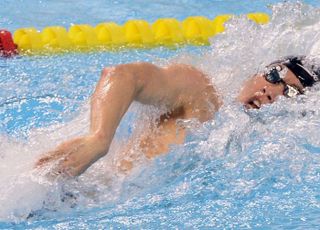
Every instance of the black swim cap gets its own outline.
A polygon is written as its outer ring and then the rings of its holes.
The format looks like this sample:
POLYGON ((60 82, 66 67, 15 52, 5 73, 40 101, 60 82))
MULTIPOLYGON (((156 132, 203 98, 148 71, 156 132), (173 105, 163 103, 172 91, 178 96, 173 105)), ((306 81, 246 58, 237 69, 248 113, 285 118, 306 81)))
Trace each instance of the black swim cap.
POLYGON ((277 60, 268 65, 269 66, 276 64, 282 64, 284 65, 293 72, 303 86, 304 87, 309 87, 320 80, 320 67, 317 68, 316 66, 308 64, 308 69, 306 64, 308 63, 306 56, 288 56, 278 60, 277 60))
POLYGON ((286 57, 285 60, 280 63, 286 66, 286 67, 292 71, 299 80, 303 87, 308 87, 312 86, 315 82, 319 81, 319 74, 318 74, 311 69, 307 69, 304 65, 303 63, 305 59, 305 56, 289 56, 291 57, 286 57))

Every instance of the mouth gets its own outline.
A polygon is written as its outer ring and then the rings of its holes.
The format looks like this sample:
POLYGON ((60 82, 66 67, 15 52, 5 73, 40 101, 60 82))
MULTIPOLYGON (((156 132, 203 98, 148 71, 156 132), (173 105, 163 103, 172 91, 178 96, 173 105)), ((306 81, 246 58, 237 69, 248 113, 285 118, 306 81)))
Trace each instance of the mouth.
POLYGON ((252 109, 259 109, 261 108, 261 104, 258 100, 254 99, 253 100, 249 100, 246 105, 247 108, 252 109))

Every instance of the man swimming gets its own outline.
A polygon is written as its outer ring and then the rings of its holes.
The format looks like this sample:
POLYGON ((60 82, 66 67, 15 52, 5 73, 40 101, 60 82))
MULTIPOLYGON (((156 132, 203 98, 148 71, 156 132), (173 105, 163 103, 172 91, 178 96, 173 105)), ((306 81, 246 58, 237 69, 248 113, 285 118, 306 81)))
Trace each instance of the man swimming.
MULTIPOLYGON (((190 119, 194 118, 202 122, 212 119, 215 112, 221 107, 222 102, 215 88, 205 74, 196 68, 186 65, 176 64, 163 68, 147 63, 132 63, 120 65, 110 68, 105 68, 102 72, 101 77, 91 98, 90 131, 87 135, 63 142, 54 150, 41 157, 36 166, 41 167, 50 163, 57 163, 51 174, 56 175, 78 176, 100 158, 107 154, 116 130, 123 116, 132 102, 137 101, 143 104, 166 107, 167 113, 160 116, 155 125, 151 125, 139 138, 139 147, 148 159, 169 151, 170 144, 183 144, 186 134, 185 128, 177 124, 177 119, 190 119)), ((304 92, 305 87, 311 86, 319 80, 320 68, 316 68, 306 57, 301 56, 297 57, 288 57, 270 64, 265 72, 256 74, 244 84, 237 98, 247 109, 258 109, 265 104, 272 103, 280 96, 293 97, 304 92)), ((120 164, 123 170, 129 170, 133 167, 131 161, 123 160, 120 164)))

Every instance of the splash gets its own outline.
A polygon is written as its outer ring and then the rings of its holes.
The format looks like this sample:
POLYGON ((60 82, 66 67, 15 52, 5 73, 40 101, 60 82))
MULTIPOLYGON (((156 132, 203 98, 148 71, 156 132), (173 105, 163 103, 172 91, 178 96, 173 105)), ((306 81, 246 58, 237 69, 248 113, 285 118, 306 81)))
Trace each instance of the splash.
MULTIPOLYGON (((113 169, 115 159, 123 144, 134 131, 140 127, 138 117, 142 114, 153 117, 160 112, 134 104, 124 119, 109 154, 76 180, 66 181, 59 183, 49 183, 40 179, 34 175, 32 167, 35 160, 40 154, 47 151, 63 140, 79 135, 83 135, 88 130, 89 108, 87 104, 77 109, 65 112, 63 120, 28 129, 27 138, 22 141, 4 135, 0 136, 2 150, 0 154, 2 160, 0 164, 1 180, 0 219, 17 221, 55 218, 66 211, 75 221, 84 221, 70 214, 90 209, 87 217, 102 223, 127 227, 158 226, 156 220, 160 219, 167 223, 177 223, 190 228, 196 224, 200 227, 233 228, 263 227, 282 223, 288 227, 293 222, 298 226, 306 220, 311 221, 319 217, 319 189, 320 141, 318 132, 320 124, 320 103, 319 84, 308 90, 305 95, 292 99, 279 98, 274 104, 263 106, 259 111, 245 111, 235 100, 242 83, 253 74, 263 69, 265 65, 283 56, 301 54, 316 57, 320 54, 320 10, 301 3, 281 3, 271 6, 272 18, 270 23, 261 27, 244 18, 234 18, 227 23, 225 32, 212 39, 210 51, 191 55, 184 52, 173 58, 171 62, 182 62, 196 66, 206 72, 220 93, 224 104, 213 120, 205 123, 195 130, 191 124, 185 145, 173 146, 168 154, 151 161, 142 159, 139 168, 128 176, 115 175, 113 169)), ((80 57, 60 57, 60 62, 53 58, 54 67, 49 63, 41 64, 41 60, 33 60, 45 68, 50 69, 49 73, 44 72, 52 84, 57 80, 53 75, 52 71, 61 71, 66 85, 71 85, 80 90, 75 93, 65 86, 63 95, 73 95, 75 99, 62 99, 61 106, 66 107, 74 102, 78 103, 89 95, 88 87, 93 87, 94 81, 89 85, 85 83, 84 76, 89 72, 97 81, 98 72, 105 61, 106 55, 98 54, 93 61, 80 57), (83 62, 90 62, 90 67, 84 67, 83 62), (80 74, 75 70, 83 67, 80 74), (80 83, 74 84, 76 76, 80 83), (66 59, 72 59, 65 66, 66 59)), ((28 95, 26 82, 24 85, 18 95, 28 95)), ((7 87, 8 92, 14 87, 8 80, 7 87)), ((1 107, 4 112, 10 109, 8 104, 1 107)), ((5 123, 12 122, 14 117, 8 117, 5 123)), ((112 65, 112 57, 107 58, 112 65)), ((23 75, 15 79, 21 81, 23 75)), ((157 59, 156 55, 150 59, 157 59)))

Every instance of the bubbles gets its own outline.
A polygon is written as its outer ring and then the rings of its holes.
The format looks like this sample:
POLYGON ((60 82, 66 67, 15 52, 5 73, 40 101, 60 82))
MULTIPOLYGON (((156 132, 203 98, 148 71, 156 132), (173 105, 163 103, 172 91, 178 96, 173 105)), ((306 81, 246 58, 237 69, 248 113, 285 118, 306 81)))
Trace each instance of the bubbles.
POLYGON ((212 38, 211 43, 212 51, 208 53, 201 59, 202 65, 200 65, 204 71, 208 72, 212 77, 213 83, 226 95, 224 99, 228 100, 228 97, 234 98, 239 90, 244 80, 255 73, 262 70, 267 64, 284 56, 291 55, 305 55, 316 54, 320 36, 318 32, 320 25, 318 19, 320 13, 318 9, 299 3, 280 3, 271 7, 273 11, 271 19, 271 23, 261 26, 249 21, 244 17, 238 17, 232 19, 226 23, 227 32, 212 38))
POLYGON ((305 226, 319 217, 320 198, 319 190, 320 141, 319 137, 320 115, 319 84, 307 90, 306 94, 292 99, 281 97, 273 104, 264 106, 259 110, 246 111, 235 99, 242 83, 269 63, 283 56, 300 54, 317 56, 319 52, 320 30, 319 9, 300 3, 280 3, 270 7, 273 12, 270 24, 261 26, 249 21, 244 17, 234 18, 227 23, 226 32, 212 38, 210 51, 186 49, 179 51, 157 49, 150 51, 127 51, 117 54, 71 54, 41 58, 25 57, 6 64, 10 68, 0 68, 1 73, 9 77, 1 82, 0 116, 3 120, 0 139, 0 195, 0 219, 4 221, 31 222, 37 228, 37 221, 43 220, 44 226, 53 225, 57 226, 63 222, 73 225, 96 227, 112 225, 120 228, 137 227, 160 227, 162 222, 171 227, 242 228, 289 226, 305 226), (33 169, 34 162, 41 154, 50 150, 62 141, 72 137, 84 135, 89 130, 89 105, 87 101, 103 66, 130 61, 147 60, 166 65, 168 57, 173 57, 171 61, 192 64, 204 70, 220 93, 224 103, 214 119, 203 124, 180 121, 189 131, 185 144, 172 146, 169 153, 151 161, 141 158, 134 171, 129 176, 116 172, 117 156, 131 135, 142 127, 140 120, 154 120, 163 111, 134 104, 122 122, 109 154, 91 167, 86 173, 77 179, 53 183, 37 177, 33 169), (24 114, 39 109, 38 112, 24 117, 17 112, 24 114), (31 109, 26 111, 24 105, 31 109), (21 134, 23 127, 26 133, 21 134))

